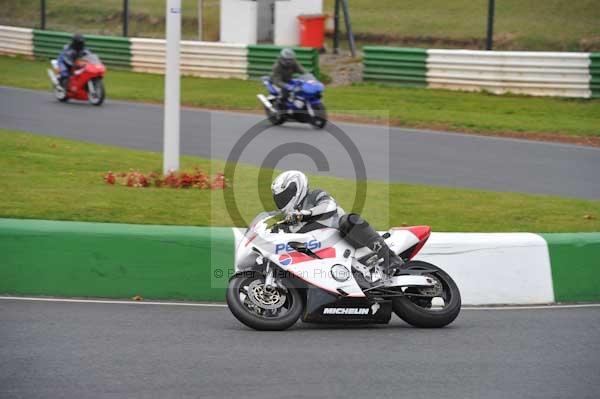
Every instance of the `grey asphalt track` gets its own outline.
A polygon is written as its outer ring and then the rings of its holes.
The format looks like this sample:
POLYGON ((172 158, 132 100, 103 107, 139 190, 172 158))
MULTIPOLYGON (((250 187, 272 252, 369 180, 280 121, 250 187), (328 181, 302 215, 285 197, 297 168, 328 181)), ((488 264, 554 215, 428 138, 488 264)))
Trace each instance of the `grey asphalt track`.
POLYGON ((300 324, 285 332, 258 332, 248 329, 236 321, 226 308, 198 308, 175 306, 120 304, 58 303, 0 300, 0 395, 1 399, 70 398, 289 398, 499 398, 559 398, 596 399, 600 390, 600 308, 525 310, 464 310, 454 324, 445 329, 431 330, 415 329, 398 320, 387 326, 352 328, 318 327, 300 324))
MULTIPOLYGON (((253 141, 242 154, 241 161, 260 165, 270 150, 284 143, 299 142, 317 147, 325 154, 329 164, 327 174, 352 179, 355 175, 351 160, 364 159, 368 178, 389 181, 556 195, 600 200, 600 149, 571 145, 498 138, 354 124, 339 123, 340 127, 360 150, 360 154, 348 153, 326 132, 313 130, 306 125, 290 124, 270 129, 253 141)), ((154 105, 109 100, 101 107, 93 107, 86 103, 59 103, 47 92, 0 87, 0 127, 154 151, 162 151, 162 107, 154 105)), ((240 137, 262 118, 257 115, 186 109, 182 112, 181 145, 182 153, 225 160, 240 137)), ((278 167, 317 171, 314 163, 307 155, 287 155, 280 161, 278 167)))

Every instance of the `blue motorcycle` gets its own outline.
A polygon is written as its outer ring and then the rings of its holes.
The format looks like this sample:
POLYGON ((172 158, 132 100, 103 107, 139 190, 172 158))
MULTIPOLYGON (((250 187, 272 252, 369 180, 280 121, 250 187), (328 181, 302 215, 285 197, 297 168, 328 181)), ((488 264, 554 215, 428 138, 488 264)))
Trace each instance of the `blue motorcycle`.
POLYGON ((287 100, 283 101, 280 96, 281 89, 273 84, 270 77, 266 76, 262 77, 262 81, 269 93, 269 95, 258 94, 257 96, 263 105, 268 119, 273 125, 280 125, 289 120, 293 120, 303 123, 308 123, 319 129, 324 128, 327 122, 327 115, 325 106, 321 100, 324 89, 324 85, 320 82, 311 74, 299 75, 288 84, 290 94, 287 100))

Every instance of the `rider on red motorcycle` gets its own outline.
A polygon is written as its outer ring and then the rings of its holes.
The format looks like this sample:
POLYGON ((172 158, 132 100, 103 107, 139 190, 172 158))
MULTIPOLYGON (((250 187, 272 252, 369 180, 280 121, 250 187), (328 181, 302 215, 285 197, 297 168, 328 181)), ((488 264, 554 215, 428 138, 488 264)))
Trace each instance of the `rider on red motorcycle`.
POLYGON ((271 186, 274 201, 279 210, 286 214, 286 220, 290 225, 290 233, 304 233, 325 227, 330 227, 339 229, 346 241, 356 248, 367 247, 377 254, 378 258, 383 260, 382 265, 385 271, 389 273, 398 268, 404 263, 396 254, 392 252, 378 232, 356 213, 346 214, 331 196, 323 190, 317 189, 309 191, 307 178, 305 174, 299 171, 291 170, 283 173, 276 177, 271 186))
POLYGON ((72 73, 72 70, 76 60, 84 56, 89 52, 85 47, 85 38, 80 34, 73 35, 71 43, 64 46, 63 50, 60 54, 58 58, 59 71, 60 73, 59 81, 62 87, 66 88, 69 79, 72 73))

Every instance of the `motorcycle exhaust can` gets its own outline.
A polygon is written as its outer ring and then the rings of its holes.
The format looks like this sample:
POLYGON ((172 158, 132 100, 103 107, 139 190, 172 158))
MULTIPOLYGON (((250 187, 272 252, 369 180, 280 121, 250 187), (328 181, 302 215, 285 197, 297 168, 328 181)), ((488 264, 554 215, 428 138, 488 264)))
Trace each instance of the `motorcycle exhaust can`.
POLYGON ((262 94, 258 94, 257 97, 266 108, 270 111, 274 113, 277 113, 277 111, 273 106, 269 100, 262 94))
POLYGON ((54 86, 57 87, 59 86, 59 82, 55 74, 51 69, 47 69, 47 72, 50 79, 54 86))

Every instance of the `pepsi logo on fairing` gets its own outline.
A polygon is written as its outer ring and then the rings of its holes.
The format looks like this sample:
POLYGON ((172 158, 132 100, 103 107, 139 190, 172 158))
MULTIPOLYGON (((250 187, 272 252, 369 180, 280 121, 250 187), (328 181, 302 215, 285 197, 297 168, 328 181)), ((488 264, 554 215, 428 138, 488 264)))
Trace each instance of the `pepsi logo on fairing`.
POLYGON ((287 266, 293 263, 293 257, 288 254, 284 254, 279 257, 279 263, 284 266, 287 266))
MULTIPOLYGON (((294 247, 293 249, 289 244, 285 243, 280 243, 275 245, 275 254, 277 254, 281 252, 290 252, 294 251, 294 247)), ((304 246, 308 249, 312 251, 321 248, 322 244, 321 242, 315 239, 314 239, 304 243, 304 246)))

